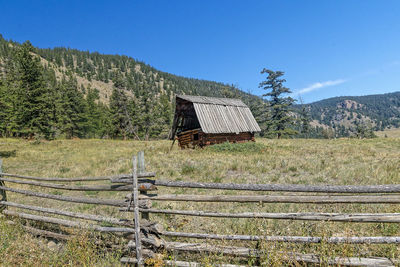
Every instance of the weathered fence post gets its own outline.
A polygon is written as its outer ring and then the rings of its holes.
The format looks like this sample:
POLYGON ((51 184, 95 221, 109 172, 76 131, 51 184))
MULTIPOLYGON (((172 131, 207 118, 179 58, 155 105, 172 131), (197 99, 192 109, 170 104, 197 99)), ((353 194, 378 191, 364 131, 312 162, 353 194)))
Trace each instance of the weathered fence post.
POLYGON ((142 258, 140 230, 140 219, 139 212, 138 191, 137 170, 137 157, 133 155, 132 165, 133 163, 133 170, 132 174, 133 178, 133 188, 132 195, 134 210, 134 216, 135 234, 136 256, 137 262, 137 266, 142 266, 142 258))
MULTIPOLYGON (((145 166, 144 151, 139 151, 138 154, 138 173, 144 173, 145 171, 145 166)), ((141 212, 141 215, 143 219, 149 220, 149 213, 145 212, 141 212)), ((147 195, 147 191, 142 191, 141 189, 140 194, 142 194, 147 195)))
MULTIPOLYGON (((6 191, 1 189, 0 190, 0 201, 6 201, 7 199, 6 195, 6 191)), ((2 164, 3 162, 1 158, 0 159, 0 178, 2 177, 1 172, 2 174, 2 164)), ((4 205, 0 205, 0 212, 6 208, 6 206, 4 205)), ((0 181, 0 186, 5 186, 5 185, 4 181, 0 181)))

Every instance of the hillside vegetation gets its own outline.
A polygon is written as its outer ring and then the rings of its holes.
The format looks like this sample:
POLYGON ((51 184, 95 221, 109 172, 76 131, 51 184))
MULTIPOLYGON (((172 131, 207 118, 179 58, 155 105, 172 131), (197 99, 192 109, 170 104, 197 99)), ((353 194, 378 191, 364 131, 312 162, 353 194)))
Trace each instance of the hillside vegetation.
MULTIPOLYGON (((245 145, 223 145, 193 150, 181 150, 176 147, 169 153, 170 141, 70 140, 62 140, 38 142, 3 138, 0 142, 0 152, 3 157, 5 172, 48 177, 66 177, 111 175, 131 172, 131 156, 141 150, 145 151, 147 171, 157 171, 157 179, 183 181, 237 183, 322 184, 344 185, 395 184, 400 182, 400 139, 394 138, 317 140, 293 139, 272 140, 259 138, 255 144, 245 145)), ((352 223, 251 219, 206 218, 152 214, 150 219, 162 223, 166 230, 188 232, 230 234, 265 235, 332 236, 396 236, 400 231, 400 225, 387 223, 352 223)), ((106 266, 115 265, 121 252, 110 253, 102 247, 77 240, 61 245, 57 251, 50 250, 41 239, 36 239, 16 228, 5 224, 5 219, 0 219, 0 234, 8 238, 0 238, 0 265, 8 266, 21 264, 32 265, 40 261, 44 265, 63 266, 67 265, 106 266)), ((198 210, 221 212, 322 212, 349 213, 398 213, 398 205, 335 204, 331 205, 297 204, 262 204, 154 202, 153 207, 163 209, 198 210)), ((314 253, 323 256, 324 261, 336 256, 377 256, 400 259, 400 247, 396 245, 352 245, 346 244, 334 245, 325 243, 308 245, 300 244, 215 241, 219 244, 258 247, 267 251, 267 256, 260 261, 266 265, 282 266, 282 252, 314 253)), ((70 204, 67 208, 63 202, 49 201, 9 193, 8 198, 12 201, 102 215, 132 217, 132 214, 121 214, 118 209, 84 204, 70 204)), ((165 252, 164 257, 200 261, 206 266, 228 261, 252 265, 254 261, 244 262, 239 259, 210 254, 197 257, 184 254, 169 255, 165 252)), ((248 192, 169 188, 159 187, 158 194, 248 194, 248 192)), ((122 199, 126 193, 104 192, 89 194, 81 192, 66 192, 62 190, 47 189, 42 191, 53 194, 122 199)), ((35 191, 39 188, 26 185, 6 184, 12 186, 35 191)), ((262 192, 253 194, 267 194, 262 192)))
MULTIPOLYGON (((326 99, 305 105, 309 110, 310 115, 313 122, 314 126, 326 127, 330 127, 340 135, 338 136, 344 136, 350 132, 348 131, 355 132, 358 125, 365 125, 377 131, 382 131, 389 128, 400 128, 400 92, 395 92, 393 93, 362 96, 345 96, 326 99)), ((297 109, 301 108, 303 106, 299 105, 297 109)))
POLYGON ((222 97, 234 97, 243 99, 259 117, 257 107, 264 104, 260 98, 243 92, 231 85, 196 79, 181 77, 157 70, 149 65, 126 56, 92 53, 66 48, 42 49, 33 47, 28 41, 23 44, 5 40, 0 34, 0 109, 0 136, 31 137, 40 131, 46 138, 63 137, 95 137, 148 139, 152 137, 165 138, 168 133, 173 113, 175 94, 186 94, 222 97))
MULTIPOLYGON (((37 138, 42 136, 48 138, 114 138, 133 139, 167 138, 173 114, 175 94, 183 94, 238 98, 242 99, 250 108, 263 130, 261 136, 268 136, 268 122, 271 116, 267 102, 256 96, 246 93, 231 85, 210 81, 182 77, 161 71, 130 57, 119 55, 109 55, 61 47, 50 49, 36 48, 28 42, 22 45, 12 41, 7 41, 0 34, 0 136, 37 138)), ((301 133, 292 137, 330 138, 348 136, 369 137, 372 130, 380 130, 399 127, 400 109, 400 93, 387 94, 358 97, 340 97, 328 99, 305 105, 298 105, 294 107, 293 117, 297 118, 291 128, 301 133), (305 134, 303 122, 310 121, 310 126, 305 134)))

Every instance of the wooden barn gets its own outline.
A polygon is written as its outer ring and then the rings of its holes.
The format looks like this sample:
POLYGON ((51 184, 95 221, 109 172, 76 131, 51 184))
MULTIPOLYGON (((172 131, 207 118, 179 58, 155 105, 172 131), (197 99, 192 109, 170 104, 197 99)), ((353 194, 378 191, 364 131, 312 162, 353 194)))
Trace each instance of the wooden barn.
POLYGON ((177 139, 180 147, 183 148, 199 146, 201 147, 205 146, 229 141, 234 143, 238 142, 255 141, 253 133, 261 131, 249 108, 239 99, 206 97, 200 96, 176 95, 176 106, 174 119, 170 137, 171 141, 177 139))

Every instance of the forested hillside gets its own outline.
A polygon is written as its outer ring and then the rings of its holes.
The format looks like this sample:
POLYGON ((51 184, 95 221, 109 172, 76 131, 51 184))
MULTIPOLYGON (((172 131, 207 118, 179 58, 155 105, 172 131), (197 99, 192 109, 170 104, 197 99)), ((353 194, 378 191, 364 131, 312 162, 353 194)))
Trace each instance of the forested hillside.
POLYGON ((33 137, 39 133, 47 138, 64 137, 131 138, 144 139, 166 137, 173 116, 174 94, 185 94, 241 98, 255 111, 257 118, 262 114, 257 112, 262 102, 260 98, 245 93, 231 85, 196 79, 181 77, 157 70, 146 64, 126 56, 92 53, 66 48, 42 49, 36 48, 28 42, 21 44, 5 40, 0 34, 0 86, 1 90, 0 101, 0 136, 33 137))
POLYGON ((295 110, 300 110, 305 106, 308 110, 314 126, 328 127, 337 133, 338 136, 343 136, 350 135, 360 129, 360 127, 366 127, 377 131, 387 129, 400 127, 400 92, 362 96, 345 96, 326 99, 306 105, 297 105, 295 110))
MULTIPOLYGON (((267 123, 271 118, 268 107, 268 101, 264 101, 259 97, 246 93, 231 85, 210 81, 182 77, 160 71, 144 63, 127 56, 101 54, 96 52, 92 53, 66 48, 43 49, 35 47, 28 41, 23 44, 5 40, 0 34, 0 136, 33 138, 42 137, 49 139, 58 138, 133 138, 138 139, 167 138, 173 114, 175 94, 183 94, 239 98, 249 106, 264 132, 260 134, 269 137, 267 123)), ((372 131, 400 127, 400 92, 388 94, 354 97, 336 97, 304 105, 295 105, 292 114, 296 118, 289 127, 297 130, 298 134, 291 137, 303 137, 326 138, 346 136, 368 137, 372 131)))

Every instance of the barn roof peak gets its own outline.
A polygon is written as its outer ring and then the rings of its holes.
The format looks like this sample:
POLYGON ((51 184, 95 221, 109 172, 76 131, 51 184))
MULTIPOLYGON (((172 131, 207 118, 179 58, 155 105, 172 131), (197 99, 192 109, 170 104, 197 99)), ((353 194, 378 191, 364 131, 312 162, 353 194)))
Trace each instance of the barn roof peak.
POLYGON ((244 107, 248 107, 242 101, 242 100, 234 98, 225 98, 213 97, 203 96, 183 95, 176 95, 176 97, 193 103, 208 104, 218 105, 229 106, 244 107))

